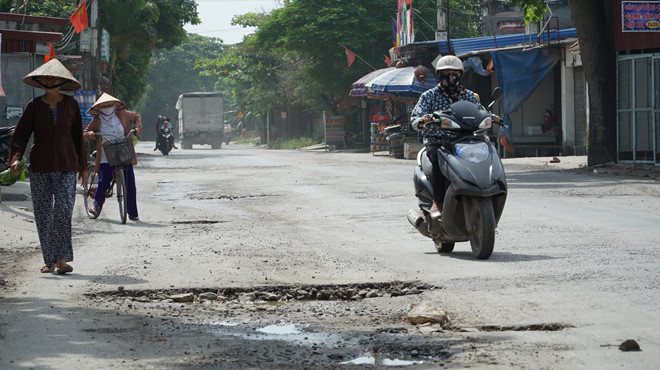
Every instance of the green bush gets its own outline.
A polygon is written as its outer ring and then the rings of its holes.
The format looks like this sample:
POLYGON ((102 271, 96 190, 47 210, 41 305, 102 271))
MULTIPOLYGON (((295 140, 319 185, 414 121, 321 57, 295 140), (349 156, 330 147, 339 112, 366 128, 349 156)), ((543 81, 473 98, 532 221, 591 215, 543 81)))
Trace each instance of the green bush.
POLYGON ((295 139, 289 139, 283 140, 279 139, 271 142, 268 147, 270 149, 297 149, 321 143, 318 139, 306 137, 302 137, 295 139))

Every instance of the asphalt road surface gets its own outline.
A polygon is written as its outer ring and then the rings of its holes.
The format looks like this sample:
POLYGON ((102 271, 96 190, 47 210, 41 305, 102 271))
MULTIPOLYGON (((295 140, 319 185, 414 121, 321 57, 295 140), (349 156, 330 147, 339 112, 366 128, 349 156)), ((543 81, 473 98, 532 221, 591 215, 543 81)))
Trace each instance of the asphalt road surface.
POLYGON ((79 195, 74 212, 74 272, 65 276, 38 273, 42 262, 26 182, 2 189, 3 201, 0 205, 0 369, 128 368, 321 368, 405 366, 409 367, 575 369, 656 369, 660 361, 660 232, 660 181, 654 177, 615 176, 604 167, 596 174, 585 168, 586 157, 562 157, 562 163, 550 164, 547 158, 505 159, 510 194, 497 231, 494 253, 489 260, 475 260, 467 243, 457 243, 454 253, 441 254, 405 220, 408 210, 417 206, 412 184, 413 161, 363 153, 266 149, 232 143, 219 150, 197 145, 193 150, 174 150, 168 157, 152 151, 153 142, 138 143, 137 183, 140 221, 121 225, 115 200, 109 198, 98 220, 87 219, 79 195), (412 324, 407 318, 412 308, 421 302, 444 319, 436 323, 412 324), (633 339, 640 351, 623 351, 619 345, 633 339))

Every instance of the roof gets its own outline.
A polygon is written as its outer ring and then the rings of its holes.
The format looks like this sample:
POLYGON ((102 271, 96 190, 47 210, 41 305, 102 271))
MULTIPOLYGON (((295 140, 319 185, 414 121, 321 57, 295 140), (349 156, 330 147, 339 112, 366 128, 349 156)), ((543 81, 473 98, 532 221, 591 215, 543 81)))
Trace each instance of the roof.
POLYGON ((6 13, 0 12, 0 21, 15 22, 22 24, 28 23, 31 24, 42 24, 46 27, 51 28, 55 26, 65 26, 69 22, 68 18, 51 17, 37 16, 31 16, 27 15, 10 13, 6 13))
POLYGON ((8 53, 19 52, 36 52, 36 44, 47 43, 57 43, 61 41, 63 37, 61 32, 69 22, 69 18, 64 18, 33 16, 19 14, 3 13, 0 12, 0 33, 2 36, 2 52, 8 53))
MULTIPOLYGON (((520 34, 491 36, 471 38, 451 39, 450 42, 453 52, 457 56, 464 56, 480 50, 486 50, 511 47, 516 46, 522 47, 526 43, 537 40, 531 40, 532 36, 522 33, 520 34)), ((575 28, 572 28, 540 34, 540 42, 556 42, 567 38, 576 37, 577 33, 575 28)), ((436 45, 439 54, 451 54, 446 40, 435 40, 437 41, 415 42, 415 44, 424 45, 436 45)))
POLYGON ((219 92, 187 92, 189 93, 184 93, 179 96, 181 97, 214 97, 223 96, 223 93, 219 92))

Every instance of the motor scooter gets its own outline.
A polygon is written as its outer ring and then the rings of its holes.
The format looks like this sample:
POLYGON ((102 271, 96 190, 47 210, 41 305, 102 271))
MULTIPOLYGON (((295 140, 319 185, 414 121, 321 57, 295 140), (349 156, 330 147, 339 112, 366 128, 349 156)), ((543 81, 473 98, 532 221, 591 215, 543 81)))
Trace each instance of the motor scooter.
POLYGON ((158 142, 157 146, 163 155, 168 155, 172 148, 172 132, 170 126, 166 127, 161 127, 159 130, 159 137, 157 138, 158 142))
MULTIPOLYGON (((414 177, 415 194, 418 199, 419 209, 411 209, 407 216, 409 222, 423 235, 432 239, 438 253, 451 253, 454 249, 455 243, 469 241, 474 255, 479 259, 487 259, 492 255, 495 239, 495 230, 503 211, 507 195, 507 186, 503 165, 486 132, 493 124, 492 106, 501 97, 502 91, 499 87, 493 91, 492 100, 486 111, 478 109, 477 105, 466 101, 459 101, 451 105, 447 111, 433 112, 433 121, 426 124, 438 124, 444 129, 453 131, 457 136, 451 142, 439 148, 437 152, 441 171, 447 180, 441 218, 435 219, 430 216, 433 194, 431 183, 432 165, 423 148, 418 154, 414 177)), ((423 121, 417 119, 411 123, 418 126, 423 121)))
POLYGON ((9 155, 11 138, 15 130, 15 126, 11 126, 7 127, 0 127, 0 172, 6 170, 10 165, 8 155, 9 155))

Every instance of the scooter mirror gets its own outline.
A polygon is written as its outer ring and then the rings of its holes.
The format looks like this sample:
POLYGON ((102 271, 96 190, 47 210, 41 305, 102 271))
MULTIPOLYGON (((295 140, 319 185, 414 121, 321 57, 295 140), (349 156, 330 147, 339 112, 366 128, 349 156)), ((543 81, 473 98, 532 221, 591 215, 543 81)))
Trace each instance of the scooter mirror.
POLYGON ((491 95, 491 103, 488 105, 487 110, 491 112, 492 108, 496 101, 500 99, 502 95, 503 91, 502 91, 501 87, 496 87, 491 95))
POLYGON ((491 100, 495 101, 500 99, 502 95, 503 92, 501 87, 496 87, 493 91, 491 96, 491 100))

